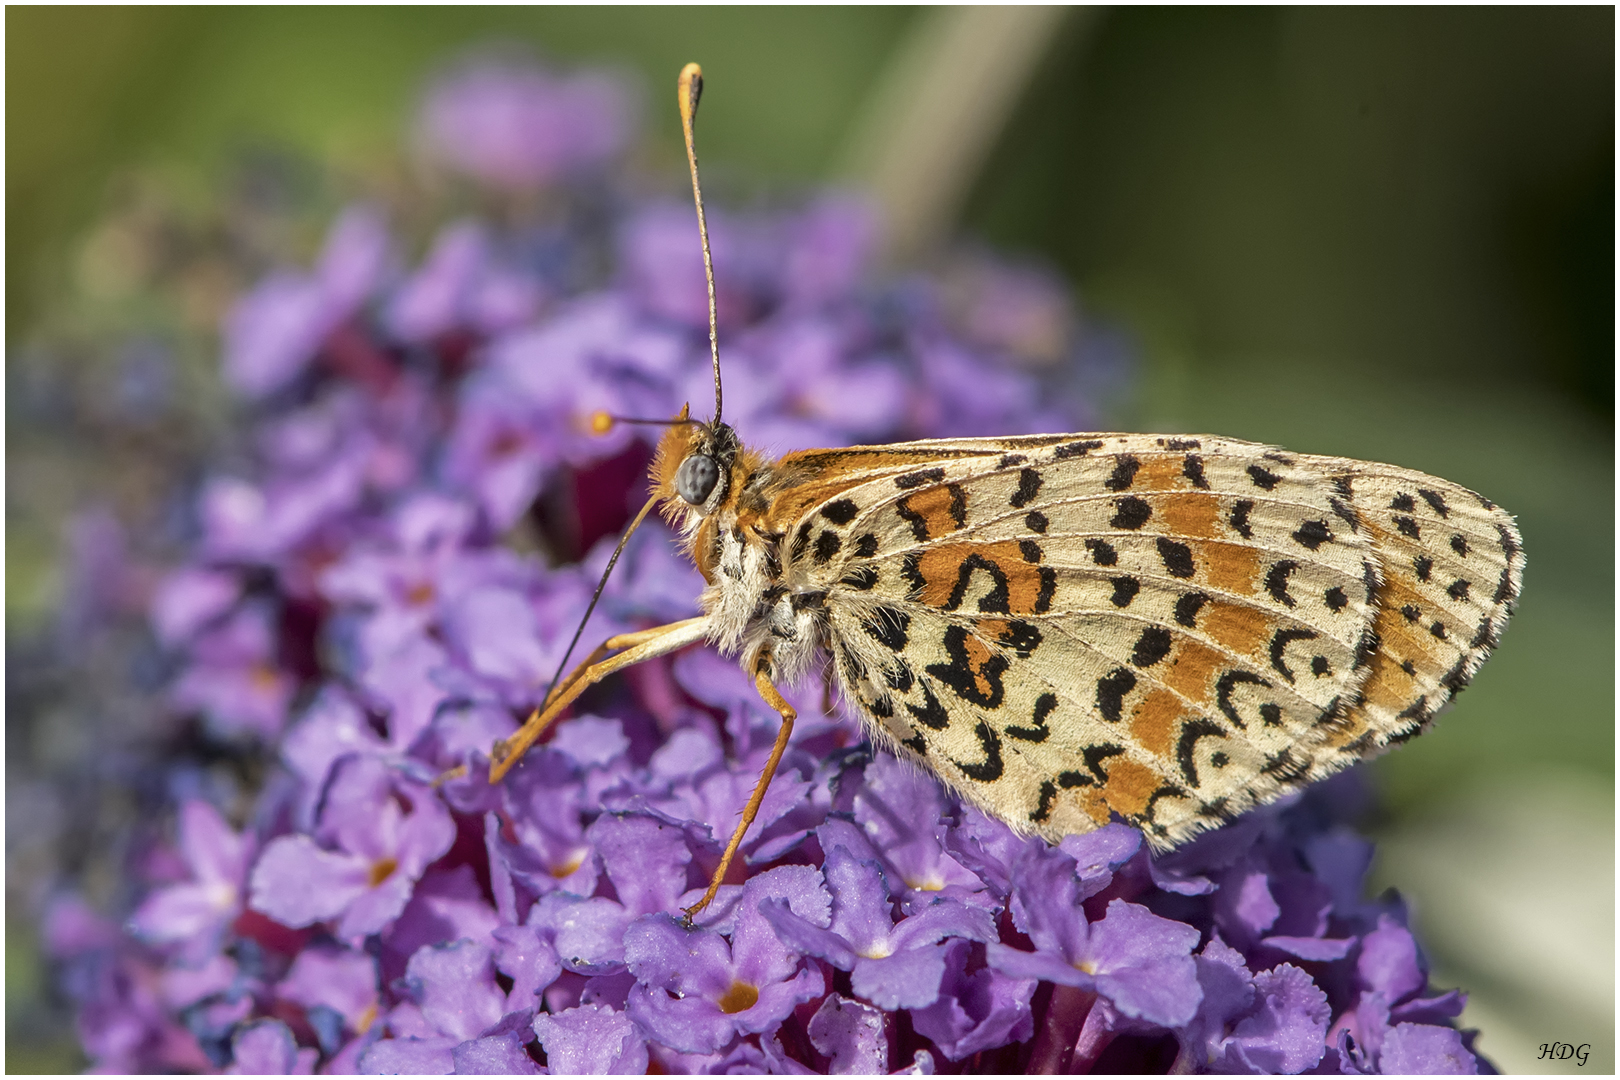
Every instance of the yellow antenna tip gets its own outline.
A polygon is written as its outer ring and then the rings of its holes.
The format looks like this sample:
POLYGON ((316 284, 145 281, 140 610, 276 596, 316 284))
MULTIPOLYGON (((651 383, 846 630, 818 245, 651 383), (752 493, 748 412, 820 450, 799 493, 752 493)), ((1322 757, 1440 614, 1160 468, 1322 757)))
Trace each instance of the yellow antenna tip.
POLYGON ((678 102, 681 116, 685 125, 690 125, 695 117, 702 91, 703 79, 702 69, 698 63, 687 63, 681 71, 678 80, 678 102))
POLYGON ((589 422, 589 428, 594 435, 604 435, 610 432, 615 424, 614 418, 604 410, 597 410, 590 415, 589 422))

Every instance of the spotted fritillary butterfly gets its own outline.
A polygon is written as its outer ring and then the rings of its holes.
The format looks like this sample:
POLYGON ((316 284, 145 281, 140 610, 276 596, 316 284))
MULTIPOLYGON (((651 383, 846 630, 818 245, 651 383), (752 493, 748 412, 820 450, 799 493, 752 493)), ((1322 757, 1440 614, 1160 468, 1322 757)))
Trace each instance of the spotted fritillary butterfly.
MULTIPOLYGON (((617 669, 703 641, 736 655, 784 722, 768 764, 698 911, 712 899, 772 777, 795 717, 776 689, 829 655, 832 681, 874 742, 929 771, 967 801, 1019 831, 1054 840, 1124 818, 1162 850, 1416 735, 1464 687, 1498 641, 1518 594, 1525 557, 1511 515, 1463 486, 1404 468, 1341 458, 1296 454, 1230 438, 1107 433, 937 440, 789 453, 773 461, 746 447, 721 420, 712 269, 709 296, 717 397, 713 421, 674 420, 656 450, 648 509, 660 504, 706 581, 701 617, 611 639, 561 683, 519 733, 495 748, 490 778, 497 781, 584 688, 617 669)), ((692 134, 702 72, 688 64, 678 90, 707 269, 709 254, 692 134)))

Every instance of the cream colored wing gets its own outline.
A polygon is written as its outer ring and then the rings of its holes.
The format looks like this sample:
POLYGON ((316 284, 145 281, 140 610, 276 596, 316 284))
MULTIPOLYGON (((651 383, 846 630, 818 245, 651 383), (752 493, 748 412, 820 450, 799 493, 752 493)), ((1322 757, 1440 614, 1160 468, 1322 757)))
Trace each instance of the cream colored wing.
POLYGON ((823 553, 830 637, 842 686, 884 738, 917 756, 969 799, 1018 828, 1052 837, 1096 827, 1114 811, 1141 825, 1161 847, 1299 785, 1368 676, 1379 579, 1376 553, 1355 512, 1318 467, 1266 447, 1226 439, 1103 435, 1002 441, 997 457, 948 460, 848 489, 832 516, 806 515, 805 570, 823 553))

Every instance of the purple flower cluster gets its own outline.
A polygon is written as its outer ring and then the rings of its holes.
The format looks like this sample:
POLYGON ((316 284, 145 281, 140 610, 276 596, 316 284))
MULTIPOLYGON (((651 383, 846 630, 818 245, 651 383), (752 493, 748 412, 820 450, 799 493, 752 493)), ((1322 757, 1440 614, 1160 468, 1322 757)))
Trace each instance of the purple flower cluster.
MULTIPOLYGON (((649 448, 633 429, 593 432, 593 412, 665 416, 710 396, 702 270, 690 210, 658 203, 624 209, 611 244, 617 270, 586 288, 548 243, 463 220, 447 225, 415 269, 405 269, 382 213, 361 207, 339 218, 314 269, 274 273, 238 302, 226 324, 224 374, 245 405, 243 450, 200 483, 192 555, 154 590, 150 626, 175 668, 167 702, 219 745, 262 749, 276 760, 238 828, 196 792, 179 803, 175 842, 143 855, 144 897, 119 927, 67 894, 51 907, 46 930, 95 1068, 110 1071, 455 1073, 1027 1071, 1474 1072, 1483 1064, 1452 1025, 1462 995, 1434 995, 1399 902, 1360 897, 1371 848, 1335 822, 1331 792, 1256 813, 1165 858, 1119 823, 1050 847, 958 803, 932 779, 870 748, 816 687, 801 688, 796 734, 717 901, 690 927, 678 916, 700 896, 769 752, 777 723, 737 666, 701 648, 645 664, 596 689, 498 786, 487 784, 488 749, 542 698, 617 533, 642 497, 649 448)), ((1081 429, 1093 423, 1068 376, 1089 361, 1071 337, 1045 377, 1019 366, 1075 323, 1050 281, 1019 293, 1022 270, 993 279, 1014 299, 996 312, 953 306, 941 283, 921 279, 881 289, 865 281, 870 224, 856 206, 831 201, 771 217, 712 216, 729 418, 748 440, 774 450, 933 435, 1081 429)), ((422 122, 449 160, 495 184, 532 185, 608 155, 593 83, 510 68, 464 70, 435 91, 422 122)), ((596 639, 693 615, 701 580, 656 523, 631 542, 586 636, 596 639)))

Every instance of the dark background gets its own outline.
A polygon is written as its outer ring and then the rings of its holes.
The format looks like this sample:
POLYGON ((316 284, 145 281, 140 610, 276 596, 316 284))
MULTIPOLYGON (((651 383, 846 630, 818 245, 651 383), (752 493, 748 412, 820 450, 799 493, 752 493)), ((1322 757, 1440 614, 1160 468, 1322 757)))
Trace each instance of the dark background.
MULTIPOLYGON (((1529 765, 1561 769, 1613 790, 1614 10, 1605 8, 1126 8, 1066 19, 972 188, 959 229, 1000 249, 1044 261, 1070 276, 1084 310, 1127 330, 1141 367, 1136 394, 1116 418, 1123 428, 1219 433, 1425 469, 1469 485, 1519 514, 1529 560, 1522 606, 1498 653, 1439 728, 1379 763, 1386 828, 1417 820, 1460 792, 1513 787, 1529 765)), ((679 148, 666 87, 686 59, 705 65, 704 159, 722 196, 788 196, 832 175, 842 143, 897 48, 927 11, 884 8, 13 8, 7 9, 7 353, 25 345, 73 273, 75 252, 118 175, 153 166, 202 192, 242 153, 270 146, 341 164, 398 146, 424 75, 468 45, 516 39, 564 61, 609 61, 639 76, 647 91, 645 159, 675 165, 679 148)), ((54 543, 18 524, 8 495, 8 635, 49 617, 54 543)), ((18 446, 8 442, 8 478, 16 482, 18 446)))

